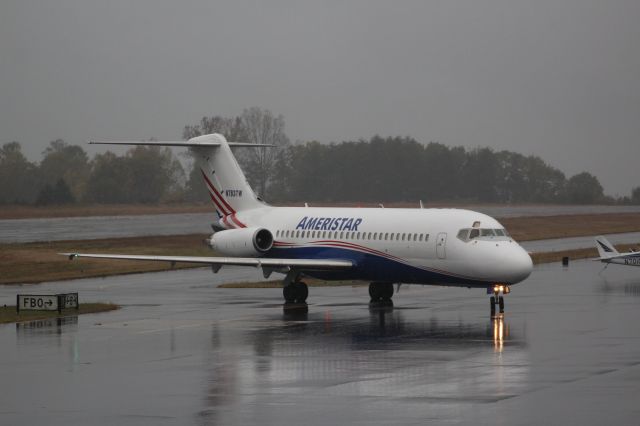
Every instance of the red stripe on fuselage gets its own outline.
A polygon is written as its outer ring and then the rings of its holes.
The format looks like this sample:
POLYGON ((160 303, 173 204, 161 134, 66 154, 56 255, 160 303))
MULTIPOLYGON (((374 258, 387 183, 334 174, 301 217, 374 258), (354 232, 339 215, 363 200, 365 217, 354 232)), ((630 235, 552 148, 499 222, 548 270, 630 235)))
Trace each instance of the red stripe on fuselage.
POLYGON ((211 192, 209 192, 210 197, 216 208, 216 209, 220 214, 220 216, 225 216, 225 212, 221 208, 217 201, 211 192))
POLYGON ((231 214, 236 213, 236 212, 228 203, 217 190, 206 175, 204 171, 201 168, 201 171, 205 180, 209 186, 215 193, 221 201, 226 208, 228 209, 230 215, 231 214))
POLYGON ((201 170, 203 176, 207 185, 211 192, 210 194, 216 205, 221 211, 224 216, 235 213, 232 209, 231 211, 225 209, 223 202, 218 192, 207 177, 205 173, 201 170))
POLYGON ((230 206, 222 196, 216 189, 208 178, 203 170, 201 168, 201 172, 204 178, 207 185, 210 189, 215 195, 215 200, 213 194, 211 194, 212 198, 225 217, 230 215, 229 219, 233 222, 239 227, 246 228, 246 225, 237 219, 236 215, 236 211, 230 206))
POLYGON ((236 213, 235 213, 231 215, 231 219, 240 227, 242 228, 246 228, 246 225, 241 222, 238 218, 237 220, 236 213))

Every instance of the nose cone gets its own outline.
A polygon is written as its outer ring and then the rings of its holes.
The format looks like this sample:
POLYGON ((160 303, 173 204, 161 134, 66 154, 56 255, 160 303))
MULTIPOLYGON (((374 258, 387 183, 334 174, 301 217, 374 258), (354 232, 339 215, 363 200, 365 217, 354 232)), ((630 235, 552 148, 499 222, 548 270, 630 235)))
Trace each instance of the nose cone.
POLYGON ((505 255, 501 270, 502 279, 505 283, 514 284, 523 281, 531 274, 533 266, 532 260, 528 253, 523 248, 518 245, 514 247, 510 247, 509 253, 505 255))

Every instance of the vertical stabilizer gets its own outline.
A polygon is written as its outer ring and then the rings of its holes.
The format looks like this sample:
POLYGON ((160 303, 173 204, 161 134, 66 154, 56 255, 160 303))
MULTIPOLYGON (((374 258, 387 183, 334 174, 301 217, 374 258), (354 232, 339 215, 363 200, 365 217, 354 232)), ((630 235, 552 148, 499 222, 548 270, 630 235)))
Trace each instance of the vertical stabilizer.
POLYGON ((596 247, 601 258, 608 258, 613 257, 619 255, 619 252, 615 248, 606 238, 602 236, 595 237, 596 247))
POLYGON ((223 221, 233 227, 244 227, 244 224, 237 219, 236 214, 243 211, 264 207, 265 205, 256 195, 250 186, 224 136, 219 134, 211 134, 193 138, 189 142, 195 155, 196 162, 195 167, 199 168, 210 196, 219 215, 223 221), (199 143, 204 143, 209 145, 195 146, 199 143))

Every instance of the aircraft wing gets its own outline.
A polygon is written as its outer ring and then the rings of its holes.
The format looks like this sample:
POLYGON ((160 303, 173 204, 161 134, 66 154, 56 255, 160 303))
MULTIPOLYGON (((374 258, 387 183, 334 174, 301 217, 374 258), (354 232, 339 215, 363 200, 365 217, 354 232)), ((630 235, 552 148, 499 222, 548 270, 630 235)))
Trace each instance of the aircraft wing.
POLYGON ((188 263, 198 263, 210 265, 217 271, 221 266, 247 266, 260 267, 275 270, 284 270, 295 269, 303 271, 336 270, 345 269, 349 269, 354 266, 353 262, 349 260, 331 259, 296 259, 274 258, 253 258, 231 257, 205 257, 183 256, 164 256, 142 255, 108 254, 72 253, 58 253, 67 257, 71 260, 80 257, 123 260, 154 261, 175 263, 179 262, 188 263))

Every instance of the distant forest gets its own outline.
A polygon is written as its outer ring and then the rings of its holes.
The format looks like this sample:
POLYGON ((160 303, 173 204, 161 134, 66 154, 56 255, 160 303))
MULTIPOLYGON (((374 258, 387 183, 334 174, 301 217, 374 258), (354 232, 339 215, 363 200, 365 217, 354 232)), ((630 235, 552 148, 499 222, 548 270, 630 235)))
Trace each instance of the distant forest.
MULTIPOLYGON (((421 143, 410 137, 373 137, 369 140, 322 144, 314 141, 291 144, 284 131, 284 118, 264 109, 250 108, 237 117, 204 117, 198 124, 184 126, 183 135, 186 139, 202 134, 217 132, 224 134, 230 141, 276 144, 277 148, 238 149, 237 156, 253 188, 267 201, 275 203, 312 202, 332 203, 345 202, 446 202, 617 204, 640 204, 640 186, 634 188, 629 196, 614 198, 605 195, 597 178, 586 171, 567 178, 564 173, 534 156, 526 156, 510 151, 494 151, 489 148, 466 149, 462 147, 450 147, 437 142, 421 143)), ((5 143, 0 149, 0 204, 31 204, 40 205, 86 203, 110 204, 135 203, 164 203, 208 200, 200 175, 192 170, 190 161, 181 161, 167 148, 137 146, 121 156, 108 152, 90 158, 82 147, 58 139, 49 144, 40 163, 29 162, 23 154, 19 142, 5 143)))

